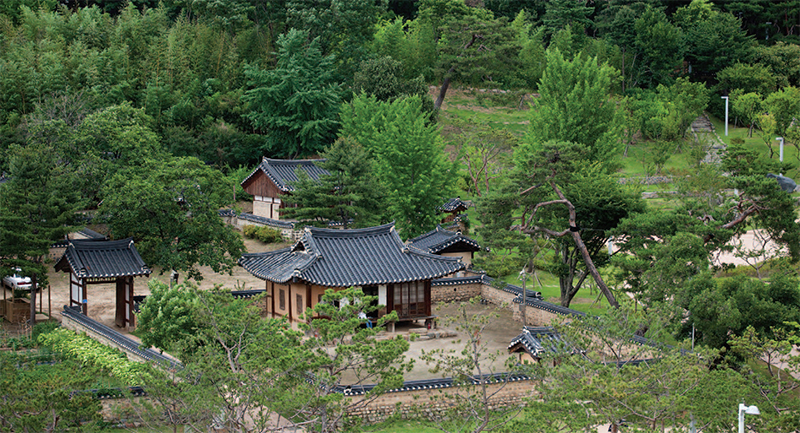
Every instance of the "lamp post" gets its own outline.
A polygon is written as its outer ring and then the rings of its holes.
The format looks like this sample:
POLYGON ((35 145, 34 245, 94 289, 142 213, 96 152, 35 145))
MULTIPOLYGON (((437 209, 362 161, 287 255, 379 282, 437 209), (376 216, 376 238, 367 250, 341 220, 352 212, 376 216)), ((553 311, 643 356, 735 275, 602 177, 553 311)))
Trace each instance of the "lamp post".
POLYGON ((526 315, 526 307, 527 301, 526 284, 527 274, 525 271, 525 267, 519 272, 519 277, 522 282, 522 288, 520 310, 522 315, 523 327, 527 326, 526 315))
POLYGON ((742 403, 740 403, 738 407, 738 433, 744 433, 744 424, 745 414, 754 415, 760 415, 760 411, 755 405, 747 406, 742 403))
POLYGON ((728 131, 729 111, 729 96, 722 96, 721 98, 725 100, 725 136, 728 136, 728 131))
POLYGON ((783 162, 784 150, 784 137, 777 137, 774 139, 780 142, 779 153, 779 158, 780 162, 783 162))

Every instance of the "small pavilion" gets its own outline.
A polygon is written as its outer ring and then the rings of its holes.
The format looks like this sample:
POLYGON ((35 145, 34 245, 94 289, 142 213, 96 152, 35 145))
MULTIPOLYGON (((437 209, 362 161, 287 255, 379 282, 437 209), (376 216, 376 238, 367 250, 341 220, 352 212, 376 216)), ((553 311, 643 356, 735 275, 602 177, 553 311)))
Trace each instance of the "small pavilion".
POLYGON ((132 238, 110 241, 84 240, 69 240, 65 253, 55 265, 56 271, 70 272, 70 306, 80 306, 85 316, 88 310, 88 301, 87 286, 94 284, 107 284, 114 283, 116 287, 116 307, 115 322, 118 327, 135 327, 134 306, 134 277, 149 275, 151 271, 144 262, 135 247, 132 238))
POLYGON ((441 222, 446 223, 454 221, 463 213, 466 212, 471 205, 469 202, 463 200, 459 197, 449 199, 446 203, 445 203, 437 207, 437 210, 442 213, 447 214, 442 218, 441 222))
POLYGON ((448 257, 456 257, 460 258, 467 268, 471 267, 475 252, 480 251, 481 247, 476 241, 464 235, 459 231, 452 231, 444 229, 440 224, 435 229, 410 240, 407 243, 408 247, 426 253, 448 257))

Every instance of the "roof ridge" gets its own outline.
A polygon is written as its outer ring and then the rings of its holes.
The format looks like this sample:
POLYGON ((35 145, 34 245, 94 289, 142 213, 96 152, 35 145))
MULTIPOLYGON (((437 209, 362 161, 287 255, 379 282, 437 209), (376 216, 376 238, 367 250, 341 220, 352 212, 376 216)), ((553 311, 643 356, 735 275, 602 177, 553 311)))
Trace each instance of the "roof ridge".
POLYGON ((115 240, 102 240, 104 241, 88 239, 70 239, 68 244, 83 249, 87 249, 84 247, 92 247, 88 249, 106 249, 121 246, 125 246, 125 248, 130 248, 133 242, 133 238, 131 237, 115 240))
POLYGON ((312 236, 318 236, 325 237, 331 235, 330 237, 349 237, 353 235, 362 235, 380 233, 385 232, 389 234, 396 224, 392 222, 385 224, 372 227, 353 229, 337 229, 313 227, 307 226, 308 232, 312 236))
POLYGON ((313 159, 276 159, 263 157, 262 161, 262 165, 264 163, 273 163, 293 164, 306 163, 310 162, 312 163, 319 162, 323 162, 327 160, 325 158, 313 159))

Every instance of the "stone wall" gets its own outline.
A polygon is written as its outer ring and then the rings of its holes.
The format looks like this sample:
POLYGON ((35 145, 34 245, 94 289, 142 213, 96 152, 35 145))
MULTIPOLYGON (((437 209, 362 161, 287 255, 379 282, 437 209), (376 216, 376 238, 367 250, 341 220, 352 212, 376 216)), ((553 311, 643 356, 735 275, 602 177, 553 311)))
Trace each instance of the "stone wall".
MULTIPOLYGON (((480 388, 472 386, 463 386, 442 389, 403 391, 384 394, 351 410, 348 415, 361 418, 367 423, 373 423, 383 421, 393 414, 405 418, 429 417, 434 414, 438 414, 454 405, 454 396, 466 396, 470 393, 478 392, 480 388)), ((499 384, 488 385, 489 391, 493 393, 499 391, 491 402, 492 407, 505 407, 524 404, 526 399, 536 396, 534 381, 522 380, 503 385, 499 384)), ((355 401, 363 401, 363 396, 348 397, 355 401)))
MULTIPOLYGON (((566 317, 562 315, 535 307, 527 306, 525 313, 525 326, 532 326, 536 327, 541 326, 550 326, 554 320, 556 320, 566 317)), ((522 323, 523 319, 519 304, 512 304, 514 305, 509 307, 512 309, 514 319, 522 323)))
POLYGON ((507 292, 487 284, 482 284, 481 293, 482 298, 495 305, 501 306, 505 304, 512 308, 517 307, 513 304, 513 300, 518 296, 513 293, 507 292))
POLYGON ((297 230, 267 223, 252 221, 237 217, 232 217, 229 223, 240 229, 248 225, 267 226, 281 231, 283 238, 290 242, 294 242, 300 239, 303 234, 303 230, 297 230))
POLYGON ((431 294, 432 302, 437 303, 442 303, 460 301, 465 301, 482 295, 482 290, 483 284, 479 283, 471 283, 467 284, 443 285, 431 286, 431 294))

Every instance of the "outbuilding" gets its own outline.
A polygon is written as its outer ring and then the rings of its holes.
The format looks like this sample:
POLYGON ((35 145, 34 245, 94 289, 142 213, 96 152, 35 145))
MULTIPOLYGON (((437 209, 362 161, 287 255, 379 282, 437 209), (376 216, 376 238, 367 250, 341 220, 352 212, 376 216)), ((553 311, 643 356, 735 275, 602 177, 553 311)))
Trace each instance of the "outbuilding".
POLYGON ((321 176, 329 175, 328 171, 317 166, 316 163, 324 162, 324 159, 295 160, 272 159, 264 157, 258 167, 249 174, 247 178, 242 181, 241 185, 246 192, 254 196, 253 207, 253 215, 276 220, 280 220, 280 209, 287 207, 283 200, 284 196, 294 191, 293 182, 298 182, 297 170, 302 170, 313 180, 318 181, 321 176))
POLYGON ((89 285, 104 284, 115 284, 116 292, 116 306, 115 321, 116 325, 125 328, 131 328, 135 327, 134 304, 134 277, 149 275, 151 271, 144 262, 136 249, 132 238, 110 241, 88 240, 69 240, 64 254, 55 265, 56 271, 70 272, 70 306, 80 306, 84 315, 88 314, 88 296, 87 289, 89 285))

